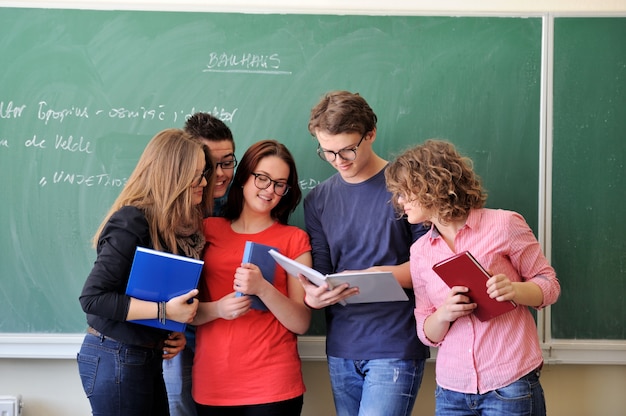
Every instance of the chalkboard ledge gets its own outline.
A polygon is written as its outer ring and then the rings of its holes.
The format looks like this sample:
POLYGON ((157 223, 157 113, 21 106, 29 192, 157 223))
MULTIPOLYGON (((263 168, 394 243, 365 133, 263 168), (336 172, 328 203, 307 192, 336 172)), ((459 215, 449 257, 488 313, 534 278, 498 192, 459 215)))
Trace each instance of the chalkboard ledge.
POLYGON ((547 364, 586 364, 599 365, 603 364, 610 365, 626 365, 626 341, 606 340, 552 340, 551 342, 542 345, 544 359, 547 364))
MULTIPOLYGON (((75 359, 85 334, 0 334, 0 359, 6 358, 19 359, 75 359)), ((543 353, 546 364, 579 364, 602 365, 626 365, 626 341, 598 340, 554 340, 549 343, 542 344, 543 353)), ((303 361, 325 361, 325 336, 299 336, 298 341, 298 347, 300 356, 303 361)), ((436 358, 437 349, 431 348, 431 362, 436 358)))
POLYGON ((8 334, 0 334, 0 358, 20 358, 31 359, 35 358, 48 359, 75 359, 85 334, 8 334))
POLYGON ((325 344, 326 336, 299 336, 298 339, 298 349, 301 360, 306 361, 326 361, 325 344))
MULTIPOLYGON (((0 358, 35 359, 75 359, 84 337, 84 334, 47 334, 38 333, 28 334, 6 333, 0 335, 0 358)), ((302 361, 326 361, 325 348, 325 336, 301 336, 298 340, 298 348, 302 361)))

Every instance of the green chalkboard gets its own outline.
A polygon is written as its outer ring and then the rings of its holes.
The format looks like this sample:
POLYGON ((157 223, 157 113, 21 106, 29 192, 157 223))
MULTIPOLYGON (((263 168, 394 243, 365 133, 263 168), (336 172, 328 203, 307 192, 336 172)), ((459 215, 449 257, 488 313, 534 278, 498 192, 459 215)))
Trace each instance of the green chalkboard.
POLYGON ((562 296, 552 309, 552 334, 554 338, 577 339, 603 339, 626 340, 626 226, 624 206, 626 189, 626 18, 556 18, 554 28, 554 89, 552 259, 562 284, 562 296))
MULTIPOLYGON (((315 155, 316 144, 306 129, 310 109, 327 90, 345 89, 362 93, 379 116, 377 151, 387 157, 429 137, 448 138, 472 156, 490 194, 489 205, 520 211, 536 231, 538 206, 542 18, 474 17, 270 15, 129 11, 54 10, 6 8, 0 15, 0 164, 2 204, 0 222, 0 333, 75 333, 84 331, 86 321, 76 299, 96 254, 88 243, 101 219, 123 185, 147 141, 160 129, 183 126, 185 117, 199 110, 212 112, 232 127, 239 157, 250 144, 265 137, 281 140, 294 152, 304 194, 334 171, 315 155)), ((325 328, 318 314, 309 334, 322 334, 325 328)), ((293 217, 293 223, 303 227, 301 208, 293 217)))

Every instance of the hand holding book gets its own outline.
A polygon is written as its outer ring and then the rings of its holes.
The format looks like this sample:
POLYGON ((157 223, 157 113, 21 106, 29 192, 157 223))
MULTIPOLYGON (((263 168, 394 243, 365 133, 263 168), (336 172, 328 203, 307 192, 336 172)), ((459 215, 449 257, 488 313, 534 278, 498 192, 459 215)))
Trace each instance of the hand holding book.
POLYGON ((505 301, 501 302, 490 297, 487 291, 486 283, 491 276, 468 251, 465 251, 433 265, 433 269, 450 288, 457 286, 463 286, 469 289, 464 295, 470 298, 471 302, 478 304, 473 314, 481 321, 486 321, 514 309, 517 305, 513 302, 509 301, 505 301))
POLYGON ((280 266, 289 274, 295 277, 302 275, 306 277, 309 281, 318 286, 326 285, 331 290, 347 283, 349 287, 358 287, 358 294, 345 298, 340 304, 384 302, 399 301, 408 301, 408 297, 391 272, 367 272, 357 271, 324 275, 313 269, 288 258, 273 250, 268 252, 280 266))
POLYGON ((203 261, 137 246, 130 273, 126 294, 134 298, 151 302, 156 302, 159 306, 159 317, 152 319, 135 319, 130 321, 135 323, 172 331, 183 332, 187 323, 192 319, 196 312, 199 303, 192 298, 198 294, 196 289, 203 265, 203 261))
MULTIPOLYGON (((274 282, 275 267, 275 263, 273 259, 269 254, 269 250, 276 250, 274 247, 250 241, 246 241, 244 249, 244 253, 242 259, 242 264, 250 263, 255 265, 259 268, 263 278, 271 284, 274 282)), ((250 295, 252 300, 252 308, 261 311, 267 311, 268 309, 258 296, 254 295, 250 295)), ((244 294, 238 291, 236 296, 241 296, 244 294)))
POLYGON ((305 291, 305 297, 304 302, 309 308, 316 309, 321 309, 338 303, 345 306, 348 298, 358 295, 359 291, 359 287, 351 287, 347 282, 329 289, 327 285, 318 286, 313 283, 302 274, 297 277, 305 291))
POLYGON ((186 323, 190 323, 193 319, 196 313, 198 307, 199 301, 195 298, 198 294, 198 289, 194 289, 182 295, 174 297, 166 302, 166 319, 186 323))

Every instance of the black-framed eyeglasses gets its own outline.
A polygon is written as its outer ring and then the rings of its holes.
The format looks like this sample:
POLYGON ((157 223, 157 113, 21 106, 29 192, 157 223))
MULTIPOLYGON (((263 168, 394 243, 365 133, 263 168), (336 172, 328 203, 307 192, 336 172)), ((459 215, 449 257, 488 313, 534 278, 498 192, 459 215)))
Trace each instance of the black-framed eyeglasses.
POLYGON ((318 143, 317 153, 319 157, 323 160, 327 162, 334 162, 338 156, 345 161, 352 161, 356 159, 357 155, 357 150, 360 145, 368 133, 366 131, 355 146, 347 148, 342 149, 337 152, 330 150, 324 150, 318 143))
POLYGON ((196 187, 201 185, 202 179, 205 178, 208 184, 210 181, 211 176, 213 173, 213 168, 211 167, 207 167, 201 174, 194 176, 192 183, 192 186, 196 187))
POLYGON ((254 172, 250 174, 254 176, 254 183, 257 188, 261 190, 267 189, 273 182, 273 190, 275 194, 279 196, 283 196, 287 194, 291 186, 284 182, 275 181, 268 176, 264 174, 254 173, 254 172))
POLYGON ((224 170, 229 170, 234 169, 237 165, 237 160, 235 156, 231 154, 232 158, 232 159, 215 163, 215 169, 217 170, 218 167, 221 167, 223 171, 224 170))

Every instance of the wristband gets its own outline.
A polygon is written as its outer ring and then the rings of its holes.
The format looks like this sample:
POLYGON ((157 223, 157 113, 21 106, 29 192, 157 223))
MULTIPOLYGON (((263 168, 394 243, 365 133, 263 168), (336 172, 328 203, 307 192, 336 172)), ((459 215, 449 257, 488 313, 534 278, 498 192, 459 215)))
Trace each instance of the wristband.
POLYGON ((166 323, 166 302, 164 301, 162 301, 158 303, 159 307, 158 306, 159 317, 158 315, 159 322, 163 325, 167 324, 166 323))
POLYGON ((316 310, 319 308, 315 308, 310 305, 306 302, 306 297, 304 297, 303 300, 304 305, 308 308, 310 309, 314 309, 316 310))

